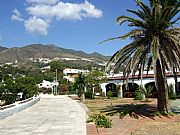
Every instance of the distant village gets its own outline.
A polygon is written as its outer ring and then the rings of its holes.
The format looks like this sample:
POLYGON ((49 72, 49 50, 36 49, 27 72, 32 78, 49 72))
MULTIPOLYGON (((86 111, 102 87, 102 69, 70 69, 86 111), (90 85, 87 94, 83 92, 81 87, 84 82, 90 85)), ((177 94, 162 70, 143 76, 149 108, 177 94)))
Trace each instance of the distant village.
MULTIPOLYGON (((40 63, 46 65, 53 61, 58 61, 62 60, 69 61, 79 61, 92 62, 92 60, 85 58, 77 58, 79 59, 71 58, 67 58, 69 57, 63 58, 56 57, 52 59, 48 58, 29 58, 28 61, 35 63, 40 63)), ((80 69, 69 68, 65 68, 64 70, 63 68, 63 74, 64 74, 63 78, 70 82, 74 82, 75 81, 75 77, 77 77, 77 75, 81 73, 86 74, 87 74, 91 71, 88 70, 80 69)), ((49 88, 53 89, 55 85, 58 85, 58 83, 46 81, 47 80, 43 80, 43 82, 39 84, 38 85, 39 88, 46 87, 44 88, 49 88)), ((14 66, 12 67, 17 67, 18 65, 18 61, 16 60, 15 62, 11 62, 3 64, 0 65, 0 67, 4 66, 5 65, 14 66)), ((49 66, 45 66, 41 68, 40 68, 42 72, 47 72, 45 71, 50 70, 51 67, 48 65, 49 66)), ((106 62, 97 62, 94 64, 101 66, 103 66, 103 68, 106 64, 106 62)), ((96 67, 92 67, 92 69, 94 68, 96 67)))
MULTIPOLYGON (((7 75, 3 75, 3 71, 1 71, 0 80, 6 87, 9 83, 7 77, 12 78, 16 83, 17 75, 23 78, 29 77, 33 77, 35 81, 35 84, 38 88, 37 92, 40 92, 50 94, 67 94, 69 93, 74 94, 78 94, 78 88, 74 85, 76 85, 76 80, 79 76, 81 74, 85 76, 89 82, 86 82, 87 84, 85 92, 93 93, 93 95, 102 95, 106 96, 110 90, 111 94, 116 97, 122 97, 120 98, 126 97, 131 98, 135 96, 135 91, 141 86, 147 89, 151 87, 152 91, 151 97, 157 97, 157 91, 155 87, 154 74, 152 70, 148 73, 145 71, 141 77, 142 81, 139 77, 138 72, 133 75, 131 73, 129 76, 128 88, 124 82, 124 76, 122 72, 116 73, 111 72, 108 74, 104 72, 105 67, 107 62, 92 61, 91 59, 83 58, 67 58, 69 57, 60 58, 56 57, 52 59, 48 58, 29 58, 26 63, 21 63, 20 66, 17 60, 13 62, 9 63, 2 64, 0 65, 1 69, 8 73, 5 74, 7 75), (84 62, 89 65, 87 66, 83 63, 84 62), (6 71, 9 67, 10 71, 6 71), (13 71, 17 69, 20 71, 13 71), (98 73, 92 73, 96 71, 98 73), (105 77, 107 79, 101 79, 105 77), (13 74, 10 73, 13 72, 13 74), (89 75, 90 79, 88 77, 89 75)), ((173 89, 174 93, 180 94, 180 87, 176 88, 172 73, 167 70, 167 74, 168 86, 173 85, 173 89)), ((23 92, 20 88, 16 93, 20 98, 23 98, 23 92)), ((6 91, 7 88, 2 88, 1 95, 5 92, 12 93, 10 92, 14 90, 6 91)), ((178 76, 177 81, 178 85, 180 83, 180 79, 178 76)), ((111 64, 114 65, 114 63, 111 64)), ((27 86, 22 86, 25 87, 27 86)))
MULTIPOLYGON (((8 83, 8 79, 6 78, 9 78, 15 82, 18 77, 26 78, 27 77, 33 77, 35 80, 37 88, 43 90, 40 92, 48 93, 52 93, 56 94, 61 92, 61 93, 69 91, 70 91, 74 88, 70 88, 70 84, 71 85, 76 82, 75 81, 79 74, 87 75, 88 74, 93 70, 97 70, 101 71, 105 68, 103 67, 107 64, 105 62, 101 62, 93 61, 89 59, 85 58, 77 58, 79 59, 65 57, 67 58, 60 58, 56 57, 52 59, 48 58, 29 58, 27 62, 24 63, 20 62, 19 64, 18 60, 11 62, 5 63, 0 65, 0 74, 1 72, 0 79, 1 83, 5 86, 10 85, 6 83, 8 83), (72 64, 71 66, 67 65, 62 66, 59 64, 65 64, 69 62, 73 62, 75 63, 80 62, 80 63, 84 62, 88 64, 90 68, 91 69, 83 69, 83 67, 77 66, 81 68, 73 68, 77 64, 72 64), (53 66, 52 63, 56 63, 53 66), (94 64, 95 66, 92 65, 94 64), (10 70, 8 71, 5 70, 10 70), (38 72, 36 73, 33 72, 38 72)), ((20 90, 15 93, 21 98, 19 99, 23 98, 23 91, 20 90)), ((3 92, 3 87, 1 91, 0 90, 1 96, 5 91, 5 89, 10 89, 5 87, 3 92)), ((13 90, 9 90, 9 93, 7 90, 7 93, 11 94, 13 90)))

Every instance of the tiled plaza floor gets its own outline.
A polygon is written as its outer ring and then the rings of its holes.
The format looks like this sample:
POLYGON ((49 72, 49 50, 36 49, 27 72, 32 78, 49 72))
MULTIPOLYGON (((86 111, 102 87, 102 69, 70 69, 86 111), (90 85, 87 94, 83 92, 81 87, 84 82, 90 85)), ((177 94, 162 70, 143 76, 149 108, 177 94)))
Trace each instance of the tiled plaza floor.
POLYGON ((78 103, 70 98, 65 96, 55 96, 57 97, 51 96, 50 97, 46 96, 48 97, 43 97, 39 102, 31 107, 24 110, 12 116, 6 118, 2 120, 0 120, 0 135, 86 135, 86 113, 78 103))

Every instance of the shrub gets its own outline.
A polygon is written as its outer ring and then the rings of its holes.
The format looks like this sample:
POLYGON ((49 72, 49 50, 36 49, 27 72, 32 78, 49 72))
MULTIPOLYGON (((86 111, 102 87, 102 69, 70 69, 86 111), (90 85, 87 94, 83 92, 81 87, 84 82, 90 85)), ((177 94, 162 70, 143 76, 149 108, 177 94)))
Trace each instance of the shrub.
POLYGON ((149 98, 152 94, 154 87, 152 86, 148 86, 147 90, 146 88, 146 93, 145 94, 146 98, 149 98))
POLYGON ((52 89, 51 88, 47 88, 43 87, 44 88, 40 88, 39 91, 40 93, 47 94, 51 94, 52 93, 52 89))
POLYGON ((108 99, 110 99, 113 95, 112 91, 108 91, 107 94, 108 99))
POLYGON ((8 105, 14 103, 16 99, 16 95, 14 94, 5 94, 3 95, 2 95, 1 99, 4 100, 5 100, 5 105, 8 105))
POLYGON ((137 90, 136 89, 135 94, 134 100, 143 100, 143 96, 142 93, 137 90))
POLYGON ((93 113, 93 114, 89 116, 88 122, 94 122, 97 128, 98 127, 111 128, 112 126, 112 122, 111 121, 113 120, 111 120, 105 115, 101 113, 93 113))
POLYGON ((68 90, 68 85, 66 84, 61 84, 59 87, 59 92, 67 92, 68 90))
POLYGON ((105 92, 101 92, 100 95, 103 97, 105 97, 105 92))
POLYGON ((169 99, 176 100, 176 96, 174 92, 174 89, 173 84, 170 84, 169 89, 169 99))
POLYGON ((86 91, 88 92, 85 92, 85 98, 88 99, 92 99, 93 95, 94 94, 90 91, 86 91))
POLYGON ((145 97, 147 102, 148 100, 148 99, 152 94, 152 92, 154 88, 153 86, 148 86, 148 88, 146 89, 141 85, 140 85, 137 91, 138 92, 142 93, 141 94, 137 93, 137 97, 138 97, 140 98, 136 100, 143 100, 143 94, 145 97), (142 96, 142 97, 141 98, 141 96, 142 96))

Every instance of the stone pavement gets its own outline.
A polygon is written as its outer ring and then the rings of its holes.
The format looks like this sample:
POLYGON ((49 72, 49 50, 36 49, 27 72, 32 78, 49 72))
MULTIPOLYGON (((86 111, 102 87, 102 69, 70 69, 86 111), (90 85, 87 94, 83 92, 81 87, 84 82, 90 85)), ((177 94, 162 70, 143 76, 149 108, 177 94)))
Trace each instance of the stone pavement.
POLYGON ((46 96, 48 97, 43 97, 39 102, 31 107, 24 110, 12 116, 6 118, 2 120, 0 120, 0 135, 86 135, 86 114, 85 112, 79 104, 75 101, 66 96, 46 96))

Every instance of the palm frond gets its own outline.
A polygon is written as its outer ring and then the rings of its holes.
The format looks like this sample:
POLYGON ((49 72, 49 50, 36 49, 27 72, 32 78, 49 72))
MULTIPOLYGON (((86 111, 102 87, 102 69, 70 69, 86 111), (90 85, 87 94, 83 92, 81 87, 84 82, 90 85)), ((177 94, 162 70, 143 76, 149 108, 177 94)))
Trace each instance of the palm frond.
POLYGON ((137 11, 127 9, 127 11, 134 14, 138 17, 142 19, 144 22, 146 19, 146 15, 143 14, 145 13, 139 10, 137 11))
POLYGON ((127 16, 120 16, 116 19, 116 23, 120 25, 121 25, 126 22, 134 24, 134 26, 142 26, 140 27, 144 26, 144 25, 143 21, 138 20, 127 16))
POLYGON ((138 2, 138 5, 142 10, 148 18, 149 18, 149 17, 151 13, 151 9, 142 2, 138 2))
POLYGON ((132 31, 125 34, 121 36, 116 37, 107 39, 97 44, 101 44, 109 41, 114 40, 122 39, 123 40, 131 36, 143 34, 143 31, 139 29, 134 29, 136 30, 132 30, 132 31))

